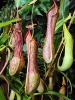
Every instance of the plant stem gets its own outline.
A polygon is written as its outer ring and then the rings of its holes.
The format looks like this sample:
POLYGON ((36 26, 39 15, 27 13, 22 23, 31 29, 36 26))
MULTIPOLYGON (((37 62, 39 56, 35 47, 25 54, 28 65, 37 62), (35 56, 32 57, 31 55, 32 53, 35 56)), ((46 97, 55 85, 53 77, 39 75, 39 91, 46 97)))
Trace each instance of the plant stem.
MULTIPOLYGON (((74 18, 75 17, 72 17, 68 26, 68 30, 70 29, 72 22, 73 24, 74 18)), ((73 16, 75 16, 75 12, 74 10, 73 16)))
MULTIPOLYGON (((49 68, 45 75, 45 78, 49 76, 50 75, 51 67, 57 62, 60 55, 60 52, 64 46, 64 37, 63 37, 60 44, 56 53, 54 56, 54 58, 52 62, 49 67, 49 68)), ((52 74, 54 72, 52 69, 52 74)), ((55 71, 55 68, 54 69, 55 71)))
MULTIPOLYGON (((31 18, 31 22, 32 26, 33 26, 33 12, 34 8, 34 4, 33 3, 32 10, 31 18)), ((33 27, 32 28, 32 37, 34 34, 34 27, 33 27)))

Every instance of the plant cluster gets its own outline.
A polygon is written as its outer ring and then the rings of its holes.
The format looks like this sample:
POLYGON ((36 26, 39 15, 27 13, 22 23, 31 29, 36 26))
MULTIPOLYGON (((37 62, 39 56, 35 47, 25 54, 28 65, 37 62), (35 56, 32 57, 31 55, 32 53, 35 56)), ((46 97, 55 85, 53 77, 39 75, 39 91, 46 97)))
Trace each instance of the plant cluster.
POLYGON ((9 2, 9 0, 8 0, 8 4, 3 7, 0 12, 1 16, 0 21, 0 94, 1 100, 47 100, 71 100, 71 96, 73 89, 72 90, 72 86, 73 88, 72 79, 69 78, 75 77, 70 75, 74 61, 74 41, 73 34, 71 34, 71 25, 74 23, 75 19, 75 12, 73 12, 73 15, 69 12, 70 0, 19 0, 15 0, 11 3, 9 7, 8 8, 9 2))

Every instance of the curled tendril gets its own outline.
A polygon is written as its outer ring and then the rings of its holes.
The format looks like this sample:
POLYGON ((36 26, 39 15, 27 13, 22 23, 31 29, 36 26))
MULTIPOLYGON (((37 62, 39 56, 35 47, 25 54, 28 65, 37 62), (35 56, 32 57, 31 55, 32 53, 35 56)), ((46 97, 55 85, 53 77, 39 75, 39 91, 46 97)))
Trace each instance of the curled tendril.
POLYGON ((8 54, 8 56, 2 69, 0 72, 0 76, 1 75, 7 66, 8 62, 10 58, 10 50, 11 49, 7 48, 8 54))

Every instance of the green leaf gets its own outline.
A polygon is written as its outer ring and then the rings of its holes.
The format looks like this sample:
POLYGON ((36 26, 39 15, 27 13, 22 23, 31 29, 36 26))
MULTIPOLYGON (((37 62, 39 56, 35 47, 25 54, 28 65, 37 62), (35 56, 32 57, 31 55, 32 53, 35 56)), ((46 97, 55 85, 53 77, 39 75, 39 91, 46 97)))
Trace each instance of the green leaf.
POLYGON ((20 6, 21 0, 15 0, 15 4, 17 8, 20 6))
POLYGON ((62 19, 60 20, 56 23, 55 31, 56 31, 63 25, 63 21, 65 20, 62 19))
MULTIPOLYGON (((66 100, 71 100, 71 99, 64 95, 58 92, 52 91, 48 91, 42 94, 49 95, 54 95, 60 97, 61 97, 66 100)), ((34 93, 34 96, 38 95, 42 95, 39 93, 34 93)))
POLYGON ((7 47, 5 45, 1 45, 0 47, 0 51, 1 51, 7 47))
POLYGON ((23 95, 22 98, 22 100, 28 100, 28 96, 27 95, 23 95))
POLYGON ((2 27, 12 24, 14 22, 20 21, 22 19, 19 18, 17 19, 13 19, 9 21, 0 23, 0 27, 2 27))
MULTIPOLYGON (((61 0, 60 2, 59 15, 58 21, 65 19, 69 14, 69 12, 70 0, 61 0)), ((62 23, 60 23, 61 25, 60 24, 61 27, 56 31, 58 32, 62 31, 63 27, 62 29, 62 23)))
POLYGON ((71 100, 71 99, 60 93, 53 91, 49 91, 42 94, 51 94, 62 98, 66 100, 71 100))
POLYGON ((61 0, 60 3, 59 15, 60 15, 59 19, 62 19, 63 17, 63 19, 67 17, 69 14, 69 10, 70 0, 61 0))
POLYGON ((18 84, 22 85, 22 83, 18 77, 12 76, 12 80, 16 82, 14 83, 20 83, 18 84))
POLYGON ((16 92, 17 100, 21 100, 21 96, 17 93, 16 92))
POLYGON ((55 31, 56 31, 63 25, 64 21, 65 23, 72 18, 73 18, 75 17, 70 15, 72 14, 69 14, 67 18, 59 20, 56 24, 55 31))
POLYGON ((23 51, 26 52, 26 44, 24 44, 23 47, 23 51))
POLYGON ((38 48, 38 52, 41 53, 42 53, 42 49, 40 48, 38 48))
POLYGON ((45 1, 47 0, 38 0, 42 3, 46 2, 50 2, 50 0, 45 1))
POLYGON ((43 16, 40 12, 38 8, 35 7, 34 9, 34 13, 35 15, 39 15, 43 16))
POLYGON ((25 5, 29 4, 32 0, 25 0, 25 5))
POLYGON ((4 33, 2 33, 0 37, 0 45, 4 44, 10 36, 8 34, 4 33))
POLYGON ((39 6, 42 11, 46 13, 47 11, 46 7, 45 6, 42 2, 39 6))
POLYGON ((6 100, 1 87, 0 88, 0 100, 6 100))
POLYGON ((15 88, 13 83, 12 82, 9 77, 6 77, 6 78, 8 81, 12 89, 18 93, 20 92, 15 88))
POLYGON ((55 34, 54 39, 55 51, 56 52, 59 46, 62 39, 62 33, 58 34, 55 34), (58 41, 59 41, 59 42, 58 43, 58 41))
MULTIPOLYGON (((49 9, 51 4, 49 0, 46 1, 42 0, 43 1, 39 0, 41 1, 38 0, 37 1, 34 6, 34 15, 38 15, 42 16, 41 11, 45 13, 46 13, 48 9, 49 9)), ((26 16, 30 13, 31 13, 32 7, 32 5, 28 5, 33 1, 31 0, 26 0, 25 3, 26 4, 22 7, 24 8, 22 8, 18 11, 21 16, 26 16), (22 15, 22 14, 23 14, 24 15, 22 15)), ((22 18, 23 18, 24 17, 22 17, 22 18)))
MULTIPOLYGON (((19 13, 19 14, 26 13, 32 10, 32 6, 30 5, 26 5, 22 8, 20 8, 22 9, 18 11, 19 13)), ((24 14, 24 15, 25 15, 26 14, 24 14)))

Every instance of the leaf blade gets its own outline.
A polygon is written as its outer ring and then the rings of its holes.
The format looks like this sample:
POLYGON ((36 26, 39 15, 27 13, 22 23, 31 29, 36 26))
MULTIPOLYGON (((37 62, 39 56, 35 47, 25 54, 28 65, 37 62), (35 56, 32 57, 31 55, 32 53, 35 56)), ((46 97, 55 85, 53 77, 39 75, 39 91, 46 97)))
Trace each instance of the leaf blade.
POLYGON ((6 100, 2 90, 0 86, 0 100, 6 100))
POLYGON ((0 27, 4 27, 13 23, 14 22, 20 21, 22 19, 19 18, 17 19, 13 19, 9 21, 1 23, 0 22, 0 27))

